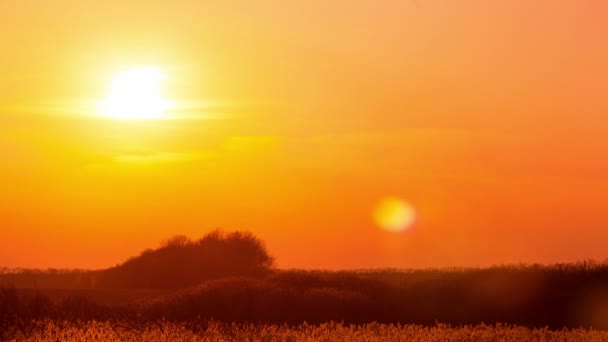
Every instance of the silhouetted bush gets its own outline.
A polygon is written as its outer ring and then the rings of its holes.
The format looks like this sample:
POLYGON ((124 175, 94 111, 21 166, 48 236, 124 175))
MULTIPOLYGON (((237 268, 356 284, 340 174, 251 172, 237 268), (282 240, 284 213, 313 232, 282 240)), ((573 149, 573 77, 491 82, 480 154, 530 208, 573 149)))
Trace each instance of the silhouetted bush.
POLYGON ((215 279, 234 276, 259 276, 264 274, 273 266, 273 259, 268 253, 262 242, 251 233, 238 232, 226 233, 216 230, 195 241, 183 236, 177 236, 167 240, 157 250, 147 250, 137 257, 131 259, 116 267, 99 272, 95 276, 95 287, 140 288, 180 288, 195 285, 205 280, 215 279))

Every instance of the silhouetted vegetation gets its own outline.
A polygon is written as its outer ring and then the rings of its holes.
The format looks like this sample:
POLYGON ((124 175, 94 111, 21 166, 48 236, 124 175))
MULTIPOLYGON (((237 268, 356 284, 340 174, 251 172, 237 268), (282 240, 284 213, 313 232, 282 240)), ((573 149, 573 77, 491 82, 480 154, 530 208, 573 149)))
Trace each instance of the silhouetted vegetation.
MULTIPOLYGON (((349 323, 381 322, 432 325, 436 322, 455 324, 504 323, 539 327, 548 326, 554 328, 581 326, 608 329, 608 317, 605 313, 608 308, 608 266, 559 265, 555 266, 503 267, 454 271, 449 270, 341 272, 301 271, 274 271, 258 277, 243 277, 208 280, 194 287, 162 294, 131 290, 133 297, 122 304, 109 304, 82 291, 78 297, 65 296, 49 299, 44 290, 24 292, 14 288, 3 288, 0 294, 0 316, 3 320, 19 318, 26 319, 58 318, 63 319, 96 319, 125 318, 149 321, 164 319, 176 321, 207 320, 211 319, 229 322, 286 323, 342 321, 349 323)), ((116 295, 124 296, 122 292, 116 290, 116 295)))
POLYGON ((261 241, 251 233, 236 232, 226 233, 216 230, 195 241, 183 236, 176 236, 164 242, 160 248, 153 250, 147 250, 137 257, 133 258, 118 266, 104 271, 97 274, 94 280, 94 286, 99 287, 155 288, 180 288, 195 285, 206 280, 235 276, 257 276, 262 275, 270 269, 273 264, 273 258, 269 255, 261 241))
POLYGON ((92 275, 97 271, 92 271, 76 269, 48 269, 44 270, 38 269, 16 269, 0 268, 0 285, 7 284, 11 284, 19 288, 61 288, 66 289, 91 288, 92 275))
POLYGON ((506 323, 535 327, 591 327, 608 330, 608 263, 590 263, 496 267, 484 269, 438 270, 307 271, 272 269, 272 260, 259 240, 250 234, 215 232, 195 241, 179 236, 166 241, 160 248, 148 251, 114 268, 96 273, 98 283, 90 289, 57 290, 40 288, 36 290, 7 287, 0 289, 0 318, 5 326, 34 319, 95 320, 121 319, 136 322, 152 322, 160 320, 202 322, 211 320, 276 324, 320 323, 334 321, 359 324, 372 322, 417 324, 431 326, 439 322, 457 325, 506 323))
POLYGON ((16 286, 26 288, 64 288, 77 289, 132 288, 163 289, 180 288, 197 285, 202 281, 237 276, 260 276, 269 271, 273 265, 273 259, 269 254, 261 240, 249 232, 235 232, 225 233, 219 230, 215 230, 194 241, 184 236, 179 235, 163 241, 158 249, 146 249, 139 256, 131 258, 123 263, 108 269, 95 271, 73 270, 19 270, 12 272, 5 271, 0 276, 0 283, 10 283, 16 286))
POLYGON ((608 329, 608 265, 570 265, 515 267, 502 267, 453 271, 447 270, 351 272, 278 271, 262 279, 226 279, 207 282, 199 286, 162 298, 147 306, 145 313, 149 319, 165 318, 180 321, 195 317, 234 322, 283 323, 342 321, 352 323, 380 322, 385 323, 407 323, 431 325, 438 321, 457 325, 487 323, 504 323, 531 326, 549 326, 554 328, 583 326, 608 329))

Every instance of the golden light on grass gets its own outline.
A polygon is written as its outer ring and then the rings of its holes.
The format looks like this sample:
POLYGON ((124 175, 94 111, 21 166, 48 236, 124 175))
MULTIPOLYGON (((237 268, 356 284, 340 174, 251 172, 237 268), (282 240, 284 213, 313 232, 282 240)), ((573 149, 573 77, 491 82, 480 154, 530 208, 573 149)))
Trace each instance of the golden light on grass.
POLYGON ((126 70, 115 76, 111 82, 108 95, 105 99, 99 102, 99 109, 102 115, 111 118, 129 120, 156 119, 164 118, 172 107, 172 102, 165 98, 162 92, 162 83, 165 78, 165 76, 161 69, 156 67, 141 67, 126 70))
POLYGON ((409 229, 414 222, 416 217, 414 208, 409 203, 398 197, 386 197, 379 202, 374 211, 373 215, 375 223, 381 228, 390 232, 400 232, 409 229))

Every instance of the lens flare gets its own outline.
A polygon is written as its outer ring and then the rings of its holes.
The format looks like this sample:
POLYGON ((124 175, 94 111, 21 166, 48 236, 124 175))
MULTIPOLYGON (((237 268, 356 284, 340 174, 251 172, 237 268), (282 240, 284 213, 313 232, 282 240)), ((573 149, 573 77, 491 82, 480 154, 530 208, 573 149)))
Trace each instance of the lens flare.
POLYGON ((416 216, 414 208, 408 203, 399 197, 386 197, 379 202, 374 211, 373 217, 376 224, 383 229, 390 232, 400 232, 409 229, 415 221, 416 216))

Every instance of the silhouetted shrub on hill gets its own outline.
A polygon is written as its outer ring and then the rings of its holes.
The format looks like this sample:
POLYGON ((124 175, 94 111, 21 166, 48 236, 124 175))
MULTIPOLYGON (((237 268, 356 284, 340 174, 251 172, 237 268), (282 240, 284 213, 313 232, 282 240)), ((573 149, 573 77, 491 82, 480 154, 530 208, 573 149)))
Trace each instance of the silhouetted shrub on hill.
POLYGON ((226 233, 216 230, 194 241, 184 236, 176 236, 163 242, 160 248, 153 250, 147 250, 137 257, 132 258, 120 265, 97 273, 95 282, 97 287, 148 288, 181 288, 195 285, 206 280, 237 276, 257 276, 265 274, 273 265, 273 259, 268 253, 262 242, 251 233, 243 232, 236 232, 226 233))

